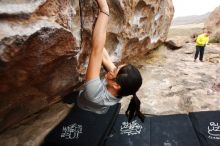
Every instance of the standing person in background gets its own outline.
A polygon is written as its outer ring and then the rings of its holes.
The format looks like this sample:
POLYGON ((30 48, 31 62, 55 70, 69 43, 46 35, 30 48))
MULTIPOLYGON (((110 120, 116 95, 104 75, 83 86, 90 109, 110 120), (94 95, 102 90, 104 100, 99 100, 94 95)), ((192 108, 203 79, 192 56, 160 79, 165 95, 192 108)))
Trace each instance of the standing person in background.
POLYGON ((198 36, 196 40, 196 51, 194 59, 194 61, 195 63, 198 56, 199 54, 199 59, 202 63, 203 62, 203 58, 205 47, 208 43, 209 41, 209 36, 211 32, 209 31, 206 32, 198 36))
POLYGON ((140 118, 143 123, 144 119, 144 115, 140 111, 140 105, 141 103, 136 94, 142 84, 142 78, 140 72, 133 65, 127 64, 119 65, 117 68, 112 62, 108 53, 104 47, 106 39, 106 35, 107 27, 109 16, 109 8, 107 4, 106 0, 96 0, 99 6, 99 12, 97 20, 93 31, 92 42, 92 48, 87 69, 85 78, 86 82, 83 89, 80 93, 77 99, 77 104, 79 108, 92 112, 99 114, 103 114, 108 111, 109 107, 119 103, 120 99, 126 96, 131 95, 133 96, 126 112, 129 122, 136 116, 140 118), (100 72, 102 66, 106 69, 107 73, 105 75, 104 81, 100 79, 100 72))

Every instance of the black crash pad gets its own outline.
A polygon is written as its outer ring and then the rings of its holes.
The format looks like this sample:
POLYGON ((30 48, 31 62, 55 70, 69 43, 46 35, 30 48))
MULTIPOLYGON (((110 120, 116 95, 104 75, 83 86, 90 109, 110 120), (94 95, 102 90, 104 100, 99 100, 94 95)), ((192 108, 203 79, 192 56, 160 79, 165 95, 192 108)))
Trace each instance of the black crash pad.
POLYGON ((203 112, 194 112, 189 114, 189 116, 192 122, 199 140, 202 146, 220 146, 220 111, 205 111, 203 112))
POLYGON ((124 115, 119 115, 112 129, 111 133, 105 143, 105 146, 150 146, 150 120, 149 118, 145 118, 145 122, 143 123, 137 118, 129 123, 126 116, 124 115))
POLYGON ((106 136, 108 135, 119 112, 120 108, 120 104, 115 104, 117 105, 112 106, 106 114, 96 114, 91 112, 85 111, 77 107, 74 108, 62 122, 51 131, 45 139, 43 144, 41 145, 44 146, 102 146, 106 136))
POLYGON ((166 116, 152 117, 151 120, 151 146, 200 146, 200 144, 198 140, 194 130, 191 122, 187 114, 179 114, 177 115, 170 115, 166 116))
POLYGON ((105 146, 201 146, 198 140, 189 118, 188 115, 184 115, 180 114, 182 115, 175 115, 150 117, 146 117, 144 123, 142 123, 137 119, 133 121, 130 123, 128 123, 126 118, 125 115, 119 115, 108 138, 105 143, 105 146))

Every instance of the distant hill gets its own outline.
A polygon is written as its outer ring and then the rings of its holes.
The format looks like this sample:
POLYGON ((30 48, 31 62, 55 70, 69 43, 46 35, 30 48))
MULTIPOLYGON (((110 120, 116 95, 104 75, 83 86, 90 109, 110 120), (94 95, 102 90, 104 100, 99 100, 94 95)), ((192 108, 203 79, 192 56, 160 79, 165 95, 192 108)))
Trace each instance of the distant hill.
POLYGON ((193 24, 204 23, 205 21, 208 17, 210 13, 211 12, 201 15, 193 15, 189 16, 179 17, 174 18, 172 22, 172 26, 179 25, 193 24))

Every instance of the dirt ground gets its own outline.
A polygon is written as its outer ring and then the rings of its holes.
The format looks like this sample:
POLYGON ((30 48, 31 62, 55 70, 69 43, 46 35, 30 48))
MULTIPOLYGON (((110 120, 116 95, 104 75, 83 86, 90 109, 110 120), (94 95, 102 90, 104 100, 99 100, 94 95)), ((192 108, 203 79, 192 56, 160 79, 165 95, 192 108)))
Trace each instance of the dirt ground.
MULTIPOLYGON (((199 62, 201 61, 194 62, 194 56, 195 46, 192 42, 184 45, 184 47, 178 50, 173 51, 168 49, 164 46, 153 52, 144 59, 137 64, 141 67, 141 71, 143 78, 143 84, 138 94, 142 102, 141 107, 142 111, 146 114, 161 115, 167 114, 171 114, 186 113, 194 111, 220 110, 220 92, 214 86, 220 83, 220 44, 211 44, 206 47, 204 58, 204 62, 199 62)), ((122 101, 122 106, 121 113, 124 113, 126 109, 129 102, 129 98, 124 98, 122 101)))

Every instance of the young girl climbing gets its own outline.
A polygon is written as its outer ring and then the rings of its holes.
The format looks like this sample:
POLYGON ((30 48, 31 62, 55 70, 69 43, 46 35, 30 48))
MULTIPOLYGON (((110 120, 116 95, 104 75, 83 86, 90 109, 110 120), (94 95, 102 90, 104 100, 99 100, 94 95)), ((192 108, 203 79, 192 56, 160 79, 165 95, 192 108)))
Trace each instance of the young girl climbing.
POLYGON ((81 92, 77 101, 78 106, 83 109, 100 114, 106 113, 110 106, 114 105, 120 101, 123 96, 133 95, 127 110, 126 113, 129 121, 131 121, 133 117, 138 116, 143 123, 144 119, 144 115, 140 111, 140 101, 137 96, 136 93, 140 87, 142 83, 142 78, 140 72, 133 65, 127 64, 120 65, 117 67, 114 65, 109 56, 108 53, 104 47, 106 39, 106 33, 109 16, 109 8, 106 0, 96 0, 99 6, 99 12, 96 23, 94 29, 92 39, 92 49, 90 57, 86 74, 86 82, 84 86, 84 90, 81 92), (107 72, 103 80, 100 79, 100 72, 102 65, 106 70, 107 72))

